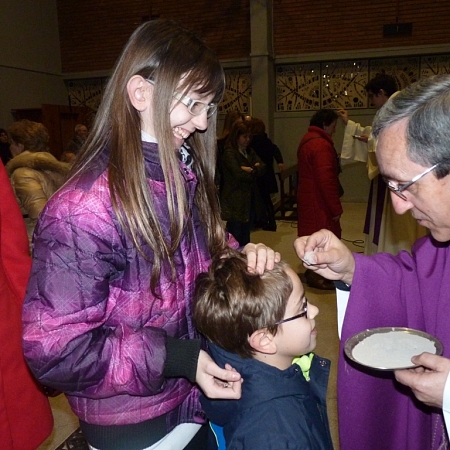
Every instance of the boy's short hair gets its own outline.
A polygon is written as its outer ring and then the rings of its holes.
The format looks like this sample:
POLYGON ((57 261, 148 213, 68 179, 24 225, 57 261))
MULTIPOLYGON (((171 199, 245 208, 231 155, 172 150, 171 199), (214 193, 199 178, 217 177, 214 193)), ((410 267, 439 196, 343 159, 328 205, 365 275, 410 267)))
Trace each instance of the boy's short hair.
POLYGON ((266 271, 261 275, 249 271, 246 257, 237 251, 227 250, 226 253, 214 259, 208 272, 200 274, 197 278, 194 299, 194 322, 199 331, 215 344, 230 352, 235 353, 245 358, 253 356, 254 351, 247 340, 254 331, 265 328, 274 335, 277 331, 277 325, 273 325, 284 318, 287 303, 293 289, 292 281, 286 272, 287 263, 275 263, 274 270, 266 271))

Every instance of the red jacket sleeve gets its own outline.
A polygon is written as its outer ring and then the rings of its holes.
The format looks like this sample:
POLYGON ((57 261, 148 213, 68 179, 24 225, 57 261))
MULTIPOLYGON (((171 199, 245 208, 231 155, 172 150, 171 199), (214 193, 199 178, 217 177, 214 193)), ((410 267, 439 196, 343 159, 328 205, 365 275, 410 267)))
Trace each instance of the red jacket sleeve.
POLYGON ((0 448, 8 450, 16 449, 35 450, 52 431, 53 419, 48 400, 42 393, 31 374, 24 360, 21 342, 21 311, 31 265, 31 261, 25 224, 4 167, 0 161, 0 188, 2 197, 0 203, 0 340, 2 344, 2 355, 0 359, 0 423, 0 448))

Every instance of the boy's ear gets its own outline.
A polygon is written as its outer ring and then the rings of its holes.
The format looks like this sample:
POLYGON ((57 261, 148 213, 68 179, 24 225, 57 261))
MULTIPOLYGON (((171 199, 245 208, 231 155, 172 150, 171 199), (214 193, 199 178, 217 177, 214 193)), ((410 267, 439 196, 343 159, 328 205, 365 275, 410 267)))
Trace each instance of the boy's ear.
POLYGON ((135 109, 140 112, 144 111, 148 107, 150 99, 150 90, 152 87, 141 75, 135 75, 130 78, 127 84, 127 92, 129 96, 131 102, 135 109))
POLYGON ((266 329, 261 329, 253 332, 251 336, 248 339, 250 345, 255 351, 266 354, 275 354, 277 350, 276 344, 274 340, 274 336, 266 329))

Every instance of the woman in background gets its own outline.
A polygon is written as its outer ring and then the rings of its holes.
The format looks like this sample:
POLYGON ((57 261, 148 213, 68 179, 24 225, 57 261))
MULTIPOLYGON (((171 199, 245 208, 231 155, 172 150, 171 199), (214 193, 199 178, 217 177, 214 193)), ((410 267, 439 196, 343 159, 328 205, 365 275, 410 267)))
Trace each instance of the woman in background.
MULTIPOLYGON (((323 228, 330 230, 341 239, 340 217, 343 211, 340 199, 343 193, 339 178, 340 169, 339 162, 332 138, 339 115, 332 109, 322 109, 315 113, 311 119, 308 130, 301 140, 297 151, 298 169, 298 193, 297 197, 298 219, 298 236, 309 235, 323 228)), ((319 289, 334 289, 334 283, 322 277, 311 270, 307 270, 305 275, 308 285, 319 289)))
POLYGON ((218 186, 219 196, 223 186, 223 166, 222 168, 223 155, 225 150, 225 146, 231 130, 235 122, 244 122, 244 115, 238 111, 234 110, 231 110, 227 112, 224 120, 222 132, 221 136, 217 140, 217 151, 216 172, 215 177, 217 188, 218 186))
POLYGON ((251 146, 259 157, 266 165, 266 171, 262 176, 257 178, 258 187, 262 202, 263 210, 262 217, 259 224, 263 230, 272 231, 276 231, 277 227, 275 219, 275 214, 271 195, 278 192, 278 184, 275 176, 274 165, 275 160, 277 164, 280 172, 284 169, 283 157, 279 149, 270 139, 265 131, 265 124, 261 119, 255 118, 251 118, 250 123, 252 135, 251 146))
POLYGON ((38 217, 50 197, 61 187, 67 176, 70 168, 69 164, 57 160, 49 151, 49 133, 43 124, 26 120, 14 122, 8 129, 11 140, 10 148, 13 157, 6 166, 15 194, 24 217, 30 244, 38 217))
POLYGON ((261 202, 256 182, 257 178, 265 172, 266 166, 253 149, 249 146, 251 138, 250 128, 248 122, 235 122, 230 132, 222 160, 223 176, 223 186, 220 197, 221 213, 222 220, 227 221, 226 228, 238 241, 241 247, 250 242, 250 234, 255 212, 261 202))

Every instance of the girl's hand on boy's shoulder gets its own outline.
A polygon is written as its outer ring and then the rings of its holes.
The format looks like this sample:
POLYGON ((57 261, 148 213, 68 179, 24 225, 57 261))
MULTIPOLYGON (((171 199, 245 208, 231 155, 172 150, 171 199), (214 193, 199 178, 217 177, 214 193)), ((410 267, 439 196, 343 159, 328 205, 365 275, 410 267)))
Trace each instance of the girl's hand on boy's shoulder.
POLYGON ((210 398, 225 399, 239 399, 241 396, 241 388, 243 380, 238 372, 228 364, 226 364, 224 369, 220 368, 205 351, 201 350, 199 356, 196 379, 197 383, 200 387, 205 395, 210 398))
POLYGON ((261 243, 257 244, 249 243, 244 247, 243 252, 247 257, 247 262, 249 270, 256 271, 256 273, 261 274, 266 270, 273 270, 275 262, 279 262, 281 259, 280 253, 276 252, 272 249, 261 243))

